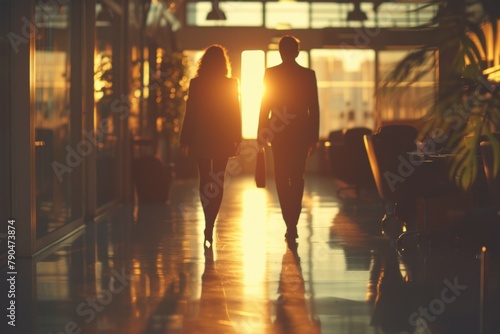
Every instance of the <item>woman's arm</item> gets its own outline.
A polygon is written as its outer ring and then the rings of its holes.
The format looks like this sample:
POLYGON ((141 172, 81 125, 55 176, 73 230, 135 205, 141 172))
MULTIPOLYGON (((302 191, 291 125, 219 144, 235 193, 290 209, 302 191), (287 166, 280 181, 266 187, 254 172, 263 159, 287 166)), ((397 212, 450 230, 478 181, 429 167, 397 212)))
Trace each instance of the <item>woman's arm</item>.
POLYGON ((235 142, 237 145, 241 143, 242 139, 242 119, 240 103, 240 90, 239 81, 236 79, 234 79, 233 96, 233 107, 236 112, 235 119, 235 127, 234 125, 235 132, 234 134, 235 142))
POLYGON ((181 132, 180 137, 180 144, 181 148, 187 147, 191 144, 193 135, 195 122, 196 104, 196 85, 194 80, 191 80, 188 91, 188 97, 186 101, 186 105, 184 118, 181 132))

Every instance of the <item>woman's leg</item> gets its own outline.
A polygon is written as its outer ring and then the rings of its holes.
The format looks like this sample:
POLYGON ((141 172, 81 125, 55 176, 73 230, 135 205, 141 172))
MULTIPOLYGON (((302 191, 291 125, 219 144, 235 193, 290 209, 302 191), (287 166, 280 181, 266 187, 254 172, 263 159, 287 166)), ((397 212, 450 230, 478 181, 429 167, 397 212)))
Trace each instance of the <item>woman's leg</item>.
POLYGON ((216 218, 218 214, 222 200, 223 195, 225 171, 228 158, 222 158, 220 159, 199 159, 198 164, 200 181, 199 186, 200 197, 204 212, 205 220, 205 237, 207 241, 212 242, 212 233, 216 218))

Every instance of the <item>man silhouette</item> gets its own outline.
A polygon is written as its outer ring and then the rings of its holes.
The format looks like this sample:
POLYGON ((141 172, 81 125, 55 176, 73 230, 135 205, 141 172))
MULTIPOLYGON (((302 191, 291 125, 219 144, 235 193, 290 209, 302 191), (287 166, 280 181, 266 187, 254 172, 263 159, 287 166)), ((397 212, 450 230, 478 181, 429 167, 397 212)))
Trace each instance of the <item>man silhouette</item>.
POLYGON ((287 241, 293 241, 298 237, 297 226, 301 210, 304 187, 304 174, 307 157, 312 154, 318 141, 319 133, 319 108, 316 76, 314 71, 298 65, 295 60, 299 53, 299 40, 292 36, 286 35, 279 40, 279 50, 282 61, 280 65, 266 69, 264 77, 265 90, 261 103, 258 132, 258 142, 261 147, 269 143, 272 148, 275 172, 275 181, 283 217, 287 227, 286 237, 287 241))

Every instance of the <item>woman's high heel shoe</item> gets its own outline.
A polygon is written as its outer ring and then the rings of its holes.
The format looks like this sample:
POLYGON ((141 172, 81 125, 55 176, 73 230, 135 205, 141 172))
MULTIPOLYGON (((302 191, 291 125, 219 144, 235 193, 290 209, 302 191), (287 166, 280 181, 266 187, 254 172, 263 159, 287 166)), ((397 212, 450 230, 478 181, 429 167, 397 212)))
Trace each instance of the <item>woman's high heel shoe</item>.
POLYGON ((213 226, 206 226, 205 231, 204 229, 205 243, 204 242, 205 246, 208 241, 209 245, 209 246, 206 247, 211 247, 213 243, 213 226))

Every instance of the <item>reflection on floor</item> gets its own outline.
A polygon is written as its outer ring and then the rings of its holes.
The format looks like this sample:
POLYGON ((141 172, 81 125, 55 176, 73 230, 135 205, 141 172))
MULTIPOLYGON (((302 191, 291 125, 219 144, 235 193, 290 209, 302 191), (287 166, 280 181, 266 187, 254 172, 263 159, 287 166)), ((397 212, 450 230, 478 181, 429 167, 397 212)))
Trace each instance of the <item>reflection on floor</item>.
MULTIPOLYGON (((170 205, 123 208, 96 224, 91 225, 34 263, 25 263, 18 277, 19 303, 25 303, 19 311, 20 322, 33 327, 24 333, 334 333, 479 333, 482 325, 487 333, 500 333, 498 321, 492 313, 498 305, 498 298, 490 298, 480 304, 480 262, 474 257, 438 254, 401 258, 380 230, 381 208, 373 203, 364 203, 351 210, 336 199, 335 182, 328 177, 310 176, 306 181, 306 191, 299 229, 298 247, 288 247, 283 238, 285 230, 272 181, 267 189, 256 189, 252 177, 235 177, 229 180, 216 228, 213 249, 203 248, 203 221, 194 180, 177 181, 172 190, 170 205)), ((488 284, 487 296, 498 296, 498 284, 488 284)))

